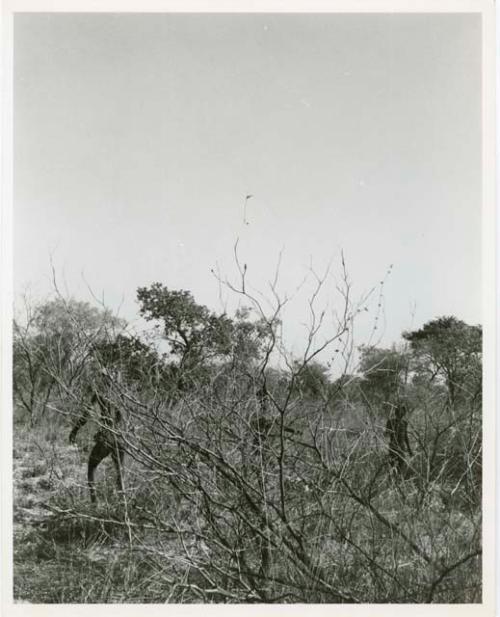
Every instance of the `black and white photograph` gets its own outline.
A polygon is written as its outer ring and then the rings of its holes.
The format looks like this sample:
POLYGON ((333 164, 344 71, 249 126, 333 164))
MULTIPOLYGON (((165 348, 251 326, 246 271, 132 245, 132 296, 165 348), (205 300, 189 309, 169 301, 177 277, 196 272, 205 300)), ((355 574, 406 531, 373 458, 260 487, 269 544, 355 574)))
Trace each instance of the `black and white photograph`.
POLYGON ((12 507, 9 512, 11 564, 9 591, 15 609, 36 605, 307 605, 381 605, 439 605, 492 616, 494 402, 492 384, 483 367, 495 336, 491 315, 495 222, 489 205, 487 118, 490 50, 485 44, 494 2, 459 3, 456 10, 289 10, 181 10, 78 12, 25 10, 11 14, 12 152, 11 237, 12 269, 6 385, 9 472, 12 507))

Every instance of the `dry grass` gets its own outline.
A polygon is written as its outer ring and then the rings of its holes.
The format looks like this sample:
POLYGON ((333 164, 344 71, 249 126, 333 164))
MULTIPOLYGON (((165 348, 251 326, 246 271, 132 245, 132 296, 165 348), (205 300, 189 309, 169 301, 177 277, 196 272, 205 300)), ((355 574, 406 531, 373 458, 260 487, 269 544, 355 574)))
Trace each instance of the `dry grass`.
MULTIPOLYGON (((62 442, 68 429, 54 424, 33 431, 17 424, 14 437, 14 532, 15 536, 14 575, 16 601, 42 603, 231 602, 260 600, 242 595, 237 585, 232 587, 227 578, 210 588, 207 573, 224 559, 224 552, 218 554, 216 545, 210 546, 210 527, 199 510, 178 496, 163 474, 143 469, 129 457, 127 461, 125 499, 115 491, 114 469, 110 460, 98 467, 98 504, 90 505, 85 477, 90 435, 83 435, 79 449, 62 442), (179 528, 188 529, 188 533, 178 533, 179 528)), ((301 522, 308 552, 315 557, 315 568, 336 589, 348 590, 354 602, 481 602, 480 554, 466 558, 480 541, 480 512, 465 512, 437 482, 422 493, 414 479, 395 484, 387 474, 382 478, 370 507, 339 492, 338 482, 322 488, 300 483, 288 489, 301 498, 289 515, 301 522)), ((305 587, 281 550, 272 550, 265 592, 283 601, 332 602, 328 595, 305 587), (293 581, 298 581, 296 591, 292 593, 293 581)), ((374 453, 372 459, 351 460, 348 481, 360 482, 366 470, 382 461, 385 455, 374 453)), ((234 512, 220 510, 222 518, 212 527, 230 535, 237 518, 234 512)))

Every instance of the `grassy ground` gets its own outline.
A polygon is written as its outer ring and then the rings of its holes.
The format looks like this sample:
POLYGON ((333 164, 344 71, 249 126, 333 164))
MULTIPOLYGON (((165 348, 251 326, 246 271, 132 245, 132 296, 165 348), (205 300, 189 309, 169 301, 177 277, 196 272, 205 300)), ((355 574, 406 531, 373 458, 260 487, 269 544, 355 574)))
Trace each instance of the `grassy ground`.
MULTIPOLYGON (((93 429, 82 430, 78 448, 67 443, 67 427, 49 423, 33 430, 19 423, 14 432, 14 597, 19 602, 48 603, 111 603, 200 602, 195 590, 202 584, 186 558, 190 551, 204 552, 201 545, 185 546, 166 526, 173 520, 193 528, 193 514, 173 498, 167 481, 148 476, 147 470, 137 467, 129 456, 126 461, 126 498, 116 492, 115 471, 111 460, 104 461, 97 470, 98 504, 91 504, 86 483, 86 467, 93 429), (145 511, 154 514, 153 519, 144 516, 145 511)), ((357 591, 357 598, 393 597, 395 601, 425 601, 432 581, 439 578, 439 570, 424 572, 418 554, 409 550, 406 542, 391 536, 388 528, 372 517, 370 511, 351 500, 341 502, 335 495, 331 505, 336 525, 316 528, 314 516, 306 537, 312 542, 317 538, 318 565, 329 568, 334 561, 332 576, 337 585, 357 591), (381 580, 379 567, 370 575, 368 553, 382 566, 395 574, 381 580), (383 583, 377 592, 374 580, 383 583), (399 582, 390 590, 396 576, 399 582)), ((470 551, 480 530, 480 512, 465 515, 456 503, 447 503, 441 491, 429 491, 421 504, 415 486, 409 485, 405 498, 387 480, 373 503, 379 513, 398 527, 438 564, 454 564, 470 551)), ((436 589, 433 601, 480 602, 479 561, 478 556, 449 571, 436 589)), ((204 601, 225 601, 222 597, 204 595, 204 601)), ((310 495, 304 501, 305 510, 315 505, 310 495)), ((276 568, 284 567, 281 556, 277 555, 276 568)))
MULTIPOLYGON (((38 603, 119 602, 136 602, 145 600, 144 581, 148 579, 148 570, 154 565, 130 549, 123 514, 123 502, 114 490, 114 471, 111 461, 105 461, 98 469, 98 490, 109 497, 95 506, 89 503, 85 477, 89 443, 80 448, 64 444, 54 428, 34 432, 17 426, 14 439, 14 596, 17 601, 38 603)), ((149 581, 147 587, 148 601, 162 601, 165 597, 165 589, 161 586, 155 591, 155 582, 149 581)))

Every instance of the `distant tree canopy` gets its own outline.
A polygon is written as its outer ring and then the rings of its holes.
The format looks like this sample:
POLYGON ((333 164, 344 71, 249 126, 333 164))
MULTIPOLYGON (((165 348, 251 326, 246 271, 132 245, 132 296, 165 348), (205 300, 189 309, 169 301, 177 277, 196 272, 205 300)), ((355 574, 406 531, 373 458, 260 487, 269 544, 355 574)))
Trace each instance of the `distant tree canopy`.
POLYGON ((195 364, 210 356, 227 355, 231 349, 232 321, 224 315, 217 315, 204 306, 197 304, 189 291, 179 290, 170 290, 160 283, 155 283, 148 287, 138 288, 137 297, 140 304, 140 314, 147 320, 154 320, 160 322, 164 337, 169 344, 172 353, 179 357, 182 365, 188 365, 195 364))
POLYGON ((74 299, 64 300, 58 297, 35 307, 25 325, 16 320, 14 328, 17 343, 25 334, 24 340, 38 346, 53 365, 69 368, 74 363, 81 353, 87 353, 93 344, 110 338, 114 332, 121 330, 125 325, 125 321, 115 317, 108 309, 99 309, 86 302, 78 301, 74 299))
POLYGON ((465 402, 481 402, 481 363, 482 331, 480 326, 471 326, 452 316, 438 318, 424 324, 420 329, 402 333, 408 347, 381 348, 361 345, 358 374, 345 374, 332 382, 327 367, 317 360, 291 363, 287 373, 270 365, 268 350, 275 345, 274 332, 265 318, 256 318, 250 308, 240 308, 233 315, 219 314, 196 302, 190 291, 169 289, 159 282, 137 290, 140 314, 148 321, 154 322, 161 339, 167 343, 169 353, 160 353, 144 339, 127 333, 125 321, 114 316, 110 312, 73 299, 65 300, 59 297, 28 308, 25 318, 14 321, 14 395, 16 400, 33 418, 44 410, 48 401, 59 395, 74 382, 92 379, 92 367, 114 366, 132 387, 157 389, 172 394, 202 383, 208 387, 216 379, 218 384, 240 383, 242 391, 264 377, 272 394, 284 391, 291 385, 293 397, 333 404, 348 397, 351 404, 366 406, 380 411, 384 402, 394 402, 419 387, 431 388, 438 397, 447 396, 450 405, 465 402))
POLYGON ((452 316, 446 316, 429 321, 419 330, 403 332, 403 338, 407 340, 416 359, 415 370, 417 374, 424 375, 431 381, 437 378, 443 379, 447 389, 451 405, 465 398, 476 400, 481 396, 482 354, 482 328, 478 325, 471 326, 452 316))
POLYGON ((98 309, 85 302, 72 299, 67 300, 57 297, 35 306, 26 306, 26 315, 21 319, 15 319, 13 327, 13 387, 15 400, 19 402, 34 422, 37 415, 42 413, 54 391, 69 386, 82 374, 92 354, 92 349, 98 342, 107 340, 124 327, 124 321, 112 315, 111 311, 98 309))
POLYGON ((189 291, 181 290, 171 290, 160 283, 154 283, 149 287, 138 288, 137 295, 140 306, 140 313, 147 321, 155 321, 170 349, 171 354, 177 358, 179 370, 185 378, 193 375, 213 362, 230 363, 229 365, 250 368, 254 362, 258 360, 266 344, 269 333, 268 325, 262 320, 251 321, 251 309, 243 308, 236 311, 233 319, 224 313, 220 315, 197 303, 189 291))

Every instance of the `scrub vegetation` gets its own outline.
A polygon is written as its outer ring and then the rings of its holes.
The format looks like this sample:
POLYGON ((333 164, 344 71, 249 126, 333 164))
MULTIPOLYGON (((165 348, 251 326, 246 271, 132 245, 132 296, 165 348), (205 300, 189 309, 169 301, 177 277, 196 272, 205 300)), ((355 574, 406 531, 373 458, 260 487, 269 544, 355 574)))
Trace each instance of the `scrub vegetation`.
POLYGON ((190 292, 155 283, 136 290, 141 333, 103 307, 62 296, 56 288, 52 297, 19 307, 14 326, 14 596, 19 602, 51 603, 481 603, 481 326, 466 324, 454 316, 439 316, 417 329, 401 333, 401 341, 388 348, 354 342, 354 323, 366 313, 367 298, 354 301, 345 266, 330 291, 330 277, 311 274, 311 292, 303 308, 307 334, 301 354, 288 352, 284 340, 287 300, 272 281, 266 295, 252 291, 246 267, 238 262, 236 281, 219 280, 240 302, 233 314, 216 312, 198 303, 190 292), (90 499, 86 466, 99 438, 125 453, 122 466, 107 455, 94 470, 95 502, 90 499), (320 304, 325 295, 332 299, 330 309, 320 304))

